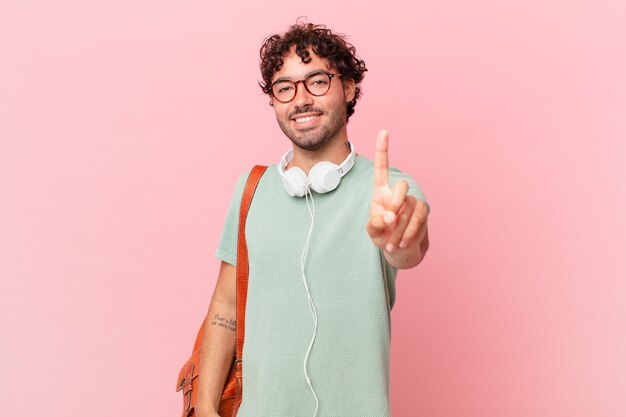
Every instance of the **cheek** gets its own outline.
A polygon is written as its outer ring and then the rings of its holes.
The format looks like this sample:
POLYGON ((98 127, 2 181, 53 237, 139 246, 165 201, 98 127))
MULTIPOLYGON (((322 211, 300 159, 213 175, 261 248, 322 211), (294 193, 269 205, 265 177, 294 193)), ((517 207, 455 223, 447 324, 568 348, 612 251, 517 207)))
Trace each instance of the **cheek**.
POLYGON ((338 88, 337 95, 336 93, 335 99, 337 102, 337 104, 345 105, 347 102, 347 95, 350 91, 346 91, 345 87, 341 85, 340 84, 340 88, 338 88))
POLYGON ((345 108, 346 104, 345 96, 344 96, 342 92, 332 99, 332 104, 329 103, 329 106, 332 106, 332 109, 336 110, 340 108, 345 108))
POLYGON ((273 108, 277 119, 283 119, 287 118, 288 113, 288 109, 278 103, 278 106, 276 103, 273 108))
POLYGON ((276 102, 274 102, 274 106, 271 107, 274 109, 274 114, 276 114, 276 117, 280 117, 287 113, 287 112, 284 107, 285 107, 282 103, 276 102))
POLYGON ((335 109, 340 106, 345 106, 346 102, 343 90, 339 89, 332 94, 334 95, 330 95, 319 97, 325 99, 319 103, 328 110, 335 109))

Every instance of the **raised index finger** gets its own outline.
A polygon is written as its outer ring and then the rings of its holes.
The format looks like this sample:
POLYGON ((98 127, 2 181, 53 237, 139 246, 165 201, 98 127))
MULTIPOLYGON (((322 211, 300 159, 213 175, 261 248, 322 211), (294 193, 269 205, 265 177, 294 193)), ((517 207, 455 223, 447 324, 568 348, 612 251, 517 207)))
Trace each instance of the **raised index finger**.
POLYGON ((385 130, 381 130, 378 135, 374 160, 375 177, 374 182, 374 187, 388 186, 388 132, 385 130))

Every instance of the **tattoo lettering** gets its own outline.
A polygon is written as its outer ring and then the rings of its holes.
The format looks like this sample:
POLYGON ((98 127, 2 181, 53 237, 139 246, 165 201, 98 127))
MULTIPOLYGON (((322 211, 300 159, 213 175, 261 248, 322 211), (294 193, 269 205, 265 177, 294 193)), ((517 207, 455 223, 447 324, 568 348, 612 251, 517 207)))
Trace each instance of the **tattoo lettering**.
POLYGON ((213 320, 211 321, 211 325, 234 331, 236 331, 236 320, 232 319, 227 319, 223 317, 218 314, 215 314, 213 320))

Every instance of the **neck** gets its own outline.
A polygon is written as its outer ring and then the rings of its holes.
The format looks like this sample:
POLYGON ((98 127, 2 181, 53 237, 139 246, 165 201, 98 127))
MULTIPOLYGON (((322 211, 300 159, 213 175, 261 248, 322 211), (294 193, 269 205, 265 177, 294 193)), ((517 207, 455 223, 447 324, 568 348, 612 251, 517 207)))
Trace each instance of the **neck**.
POLYGON ((294 157, 288 164, 285 169, 287 169, 296 166, 302 169, 307 175, 312 167, 317 163, 321 161, 329 161, 338 165, 339 165, 347 158, 350 153, 350 146, 348 142, 347 135, 340 135, 322 148, 312 151, 306 150, 293 145, 294 157))

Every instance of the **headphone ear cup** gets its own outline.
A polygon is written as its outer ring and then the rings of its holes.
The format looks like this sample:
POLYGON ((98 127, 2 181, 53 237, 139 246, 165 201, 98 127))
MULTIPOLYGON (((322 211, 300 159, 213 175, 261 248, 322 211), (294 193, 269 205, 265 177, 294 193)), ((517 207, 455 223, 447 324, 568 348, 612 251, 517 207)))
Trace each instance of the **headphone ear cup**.
POLYGON ((326 161, 322 161, 313 166, 309 172, 309 177, 311 184, 311 188, 318 193, 324 193, 332 191, 339 185, 341 178, 340 174, 337 172, 338 166, 332 162, 326 161))
POLYGON ((307 176, 301 168, 297 167, 293 167, 284 172, 281 178, 283 185, 288 194, 293 197, 300 197, 304 196, 307 183, 307 176))

